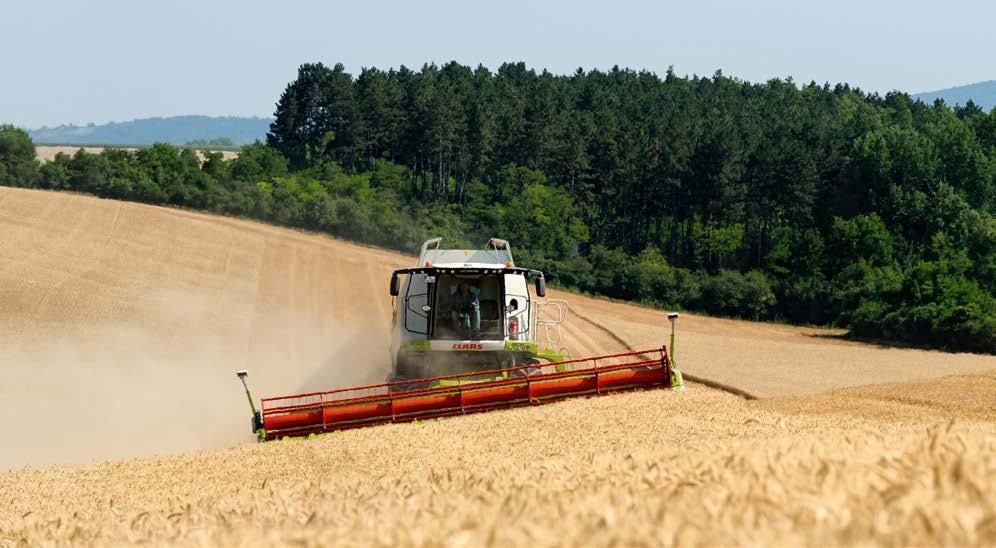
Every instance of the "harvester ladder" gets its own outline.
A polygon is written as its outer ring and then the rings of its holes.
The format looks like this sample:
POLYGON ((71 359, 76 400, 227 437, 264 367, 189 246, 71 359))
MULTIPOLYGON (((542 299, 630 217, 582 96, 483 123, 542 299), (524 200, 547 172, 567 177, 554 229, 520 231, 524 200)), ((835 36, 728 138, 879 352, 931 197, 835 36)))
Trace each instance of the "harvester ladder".
POLYGON ((562 341, 561 325, 566 318, 568 310, 566 301, 558 299, 550 299, 545 301, 533 301, 534 305, 534 312, 533 317, 535 342, 540 343, 540 335, 541 331, 547 345, 551 348, 562 341), (550 312, 545 315, 546 310, 550 312))

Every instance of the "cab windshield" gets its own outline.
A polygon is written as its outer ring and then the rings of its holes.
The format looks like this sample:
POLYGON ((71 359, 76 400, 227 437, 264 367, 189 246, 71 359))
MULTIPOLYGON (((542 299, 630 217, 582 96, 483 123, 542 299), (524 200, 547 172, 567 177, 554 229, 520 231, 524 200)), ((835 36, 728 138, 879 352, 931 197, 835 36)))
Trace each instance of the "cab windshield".
POLYGON ((501 299, 502 289, 499 275, 476 275, 442 274, 437 277, 435 312, 434 337, 438 339, 461 340, 501 340, 504 336, 503 329, 501 299))

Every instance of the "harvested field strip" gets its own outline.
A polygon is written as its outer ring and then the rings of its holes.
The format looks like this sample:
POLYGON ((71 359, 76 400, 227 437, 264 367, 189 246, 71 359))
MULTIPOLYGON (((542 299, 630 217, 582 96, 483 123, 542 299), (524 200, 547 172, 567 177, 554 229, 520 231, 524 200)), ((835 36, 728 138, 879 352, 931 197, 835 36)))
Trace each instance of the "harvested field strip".
MULTIPOLYGON (((688 373, 683 373, 683 379, 696 383, 748 399, 758 399, 754 395, 742 389, 699 376, 688 373)), ((617 342, 620 348, 624 348, 630 351, 637 351, 628 342, 600 323, 579 313, 575 312, 575 316, 582 321, 603 332, 613 340, 617 342)))
MULTIPOLYGON (((742 390, 760 398, 819 393, 837 388, 935 378, 942 376, 996 371, 996 356, 887 347, 838 339, 840 331, 714 318, 689 313, 680 315, 677 360, 685 373, 742 390)), ((634 348, 645 348, 661 344, 670 335, 666 312, 586 296, 568 295, 572 309, 576 315, 595 320, 634 348)))

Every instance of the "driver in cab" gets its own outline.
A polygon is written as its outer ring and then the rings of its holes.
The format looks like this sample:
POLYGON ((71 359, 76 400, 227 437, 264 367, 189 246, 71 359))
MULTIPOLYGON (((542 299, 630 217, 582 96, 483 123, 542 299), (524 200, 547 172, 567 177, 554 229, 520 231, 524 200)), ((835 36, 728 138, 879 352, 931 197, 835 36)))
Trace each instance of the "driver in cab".
POLYGON ((479 337, 481 324, 480 305, 478 295, 479 292, 472 289, 467 281, 461 281, 456 290, 451 297, 451 315, 454 323, 461 332, 466 336, 479 337))

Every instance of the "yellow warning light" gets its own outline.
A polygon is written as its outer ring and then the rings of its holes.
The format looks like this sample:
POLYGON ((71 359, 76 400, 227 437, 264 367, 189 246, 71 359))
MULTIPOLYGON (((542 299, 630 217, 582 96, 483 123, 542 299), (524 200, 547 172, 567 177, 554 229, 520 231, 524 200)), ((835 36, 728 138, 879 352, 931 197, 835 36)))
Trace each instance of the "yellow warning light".
POLYGON ((506 261, 504 264, 505 267, 507 268, 511 268, 512 266, 512 265, 511 261, 506 261))
POLYGON ((427 268, 431 268, 432 266, 432 262, 429 260, 428 259, 425 263, 425 267, 427 268))

